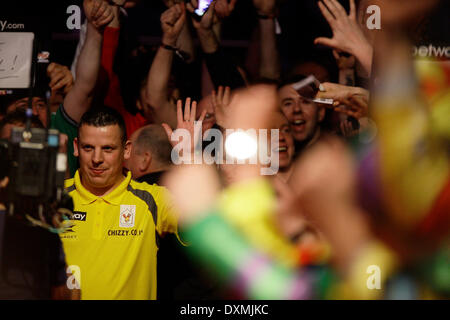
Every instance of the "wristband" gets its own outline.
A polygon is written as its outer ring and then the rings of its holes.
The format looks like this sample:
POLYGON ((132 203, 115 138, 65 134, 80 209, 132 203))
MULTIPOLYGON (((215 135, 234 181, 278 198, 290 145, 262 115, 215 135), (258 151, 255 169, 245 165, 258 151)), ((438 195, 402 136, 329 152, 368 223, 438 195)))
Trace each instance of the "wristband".
POLYGON ((268 15, 257 13, 258 20, 259 19, 266 20, 275 19, 275 15, 268 15))
POLYGON ((186 61, 190 58, 189 54, 188 54, 185 52, 180 50, 175 47, 163 43, 162 42, 161 47, 167 50, 173 51, 181 60, 186 61))

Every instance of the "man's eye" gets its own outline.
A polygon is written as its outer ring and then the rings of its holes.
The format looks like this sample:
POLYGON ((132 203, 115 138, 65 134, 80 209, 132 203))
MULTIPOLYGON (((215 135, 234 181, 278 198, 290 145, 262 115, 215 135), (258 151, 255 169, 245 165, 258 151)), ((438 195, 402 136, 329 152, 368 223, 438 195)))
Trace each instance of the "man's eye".
POLYGON ((90 146, 85 146, 84 145, 83 150, 88 151, 92 150, 93 148, 90 146))

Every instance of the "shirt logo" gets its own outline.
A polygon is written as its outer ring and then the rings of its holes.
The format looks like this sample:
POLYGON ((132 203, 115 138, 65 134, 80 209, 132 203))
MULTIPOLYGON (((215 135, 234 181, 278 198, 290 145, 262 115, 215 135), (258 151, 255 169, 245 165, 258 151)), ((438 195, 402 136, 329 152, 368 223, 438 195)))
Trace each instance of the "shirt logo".
POLYGON ((81 221, 86 221, 86 219, 87 213, 85 212, 81 212, 75 211, 72 216, 70 220, 81 221))
POLYGON ((135 220, 136 206, 134 205, 120 205, 120 212, 119 227, 126 228, 130 228, 135 226, 135 220))

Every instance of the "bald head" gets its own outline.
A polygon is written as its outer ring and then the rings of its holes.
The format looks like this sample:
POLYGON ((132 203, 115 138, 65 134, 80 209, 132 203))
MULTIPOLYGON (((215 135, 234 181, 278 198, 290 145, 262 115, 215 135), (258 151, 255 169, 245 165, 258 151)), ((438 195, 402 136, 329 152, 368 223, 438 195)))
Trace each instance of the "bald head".
POLYGON ((134 132, 131 136, 130 139, 132 143, 132 150, 130 159, 126 162, 126 166, 132 173, 134 179, 138 178, 146 174, 166 169, 171 163, 171 155, 172 147, 162 126, 151 124, 143 127, 134 132))

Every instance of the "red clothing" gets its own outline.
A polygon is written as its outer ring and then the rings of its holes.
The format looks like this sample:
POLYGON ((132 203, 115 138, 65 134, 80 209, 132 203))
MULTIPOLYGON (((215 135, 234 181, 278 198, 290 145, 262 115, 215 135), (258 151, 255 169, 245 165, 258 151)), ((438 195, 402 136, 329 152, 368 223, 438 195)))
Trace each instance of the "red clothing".
POLYGON ((113 108, 121 114, 125 122, 127 130, 127 136, 130 137, 132 133, 149 122, 140 113, 133 115, 125 108, 123 100, 120 94, 120 85, 118 76, 114 73, 113 69, 114 59, 119 42, 120 29, 108 27, 104 31, 104 36, 102 50, 101 66, 107 74, 109 83, 107 94, 104 101, 105 105, 113 108))

